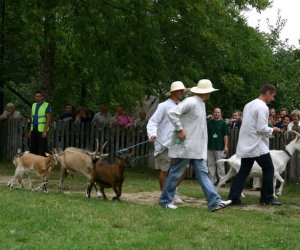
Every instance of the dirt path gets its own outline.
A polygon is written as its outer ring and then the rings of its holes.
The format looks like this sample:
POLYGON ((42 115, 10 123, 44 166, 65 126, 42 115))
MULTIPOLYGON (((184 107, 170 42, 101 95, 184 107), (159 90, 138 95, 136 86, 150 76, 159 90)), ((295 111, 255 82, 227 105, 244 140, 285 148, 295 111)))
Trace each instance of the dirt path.
MULTIPOLYGON (((123 192, 121 199, 122 200, 139 204, 151 206, 158 206, 158 202, 160 194, 159 191, 154 191, 150 192, 143 192, 131 193, 123 192)), ((178 204, 179 207, 191 207, 206 208, 206 200, 202 199, 195 198, 180 194, 180 198, 184 201, 183 204, 178 204)), ((274 207, 266 206, 264 207, 257 204, 249 204, 246 206, 241 206, 231 207, 231 209, 240 209, 248 211, 260 211, 272 213, 280 207, 274 207)), ((71 185, 73 187, 66 187, 65 194, 71 195, 76 193, 80 194, 84 194, 84 190, 82 190, 82 186, 71 185)), ((0 186, 6 186, 11 177, 9 176, 0 176, 0 186)), ((49 190, 57 189, 58 185, 58 181, 55 183, 52 182, 49 186, 49 190)), ((259 196, 259 192, 255 192, 247 190, 244 192, 246 196, 250 194, 259 196)), ((106 193, 109 199, 110 199, 115 195, 110 188, 106 193)), ((293 205, 288 207, 288 208, 300 210, 300 206, 293 205)), ((23 181, 25 188, 29 188, 26 177, 23 181)), ((228 193, 230 189, 226 188, 221 188, 221 192, 228 193)), ((15 188, 20 188, 19 184, 15 183, 15 188)), ((95 192, 93 192, 92 198, 96 198, 95 192)))

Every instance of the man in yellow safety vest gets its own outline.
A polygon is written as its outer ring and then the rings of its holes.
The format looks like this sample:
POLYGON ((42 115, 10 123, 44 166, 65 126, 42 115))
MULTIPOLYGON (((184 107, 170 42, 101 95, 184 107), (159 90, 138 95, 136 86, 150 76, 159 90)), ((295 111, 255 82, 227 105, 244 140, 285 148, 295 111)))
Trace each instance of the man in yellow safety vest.
POLYGON ((49 128, 51 120, 51 112, 52 112, 50 104, 44 101, 44 95, 42 91, 36 91, 34 95, 35 100, 36 102, 32 104, 31 115, 31 125, 29 134, 30 142, 30 152, 34 154, 45 156, 45 152, 47 152, 47 135, 49 128))

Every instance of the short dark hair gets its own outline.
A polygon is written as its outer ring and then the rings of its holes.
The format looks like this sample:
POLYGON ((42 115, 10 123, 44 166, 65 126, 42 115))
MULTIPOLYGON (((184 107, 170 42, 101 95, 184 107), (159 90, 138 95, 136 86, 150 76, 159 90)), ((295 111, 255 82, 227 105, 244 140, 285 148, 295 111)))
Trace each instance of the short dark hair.
POLYGON ((270 84, 264 84, 261 89, 260 92, 260 94, 266 94, 266 92, 270 92, 272 93, 276 92, 276 87, 274 85, 270 84))
POLYGON ((38 94, 42 94, 40 95, 45 96, 44 92, 40 90, 38 90, 34 92, 34 95, 38 94))

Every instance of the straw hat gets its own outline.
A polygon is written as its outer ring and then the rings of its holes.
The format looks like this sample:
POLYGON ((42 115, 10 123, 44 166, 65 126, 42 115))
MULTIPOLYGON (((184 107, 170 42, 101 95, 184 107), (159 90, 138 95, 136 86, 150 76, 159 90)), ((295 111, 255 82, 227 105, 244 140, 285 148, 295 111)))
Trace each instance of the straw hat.
POLYGON ((172 83, 170 87, 170 91, 166 93, 166 96, 170 96, 171 94, 171 92, 179 90, 189 91, 188 90, 181 81, 176 81, 172 83))
POLYGON ((193 87, 189 90, 192 92, 198 94, 203 94, 210 93, 216 91, 218 91, 218 89, 213 88, 211 81, 207 79, 203 79, 199 81, 197 86, 195 87, 193 87))

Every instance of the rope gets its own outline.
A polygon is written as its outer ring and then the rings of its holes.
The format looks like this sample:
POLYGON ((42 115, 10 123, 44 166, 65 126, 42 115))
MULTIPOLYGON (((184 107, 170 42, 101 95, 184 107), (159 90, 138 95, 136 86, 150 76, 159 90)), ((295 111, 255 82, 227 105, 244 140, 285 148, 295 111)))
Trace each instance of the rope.
POLYGON ((149 140, 145 141, 139 143, 126 148, 121 149, 116 152, 120 153, 125 152, 131 148, 137 147, 138 146, 149 142, 149 140))

